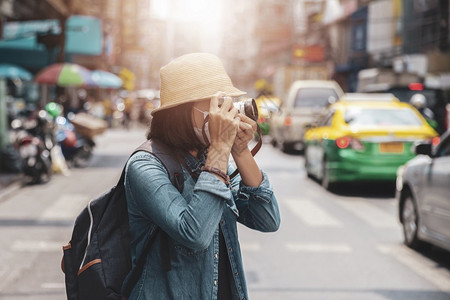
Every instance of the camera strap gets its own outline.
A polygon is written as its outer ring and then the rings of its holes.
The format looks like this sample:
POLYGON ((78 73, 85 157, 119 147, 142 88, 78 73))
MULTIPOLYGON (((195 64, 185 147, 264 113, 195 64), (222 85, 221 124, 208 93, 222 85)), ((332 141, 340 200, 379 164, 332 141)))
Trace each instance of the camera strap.
MULTIPOLYGON (((255 156, 260 149, 262 145, 262 135, 261 130, 258 124, 257 127, 258 141, 257 143, 253 148, 251 151, 252 156, 255 156)), ((236 170, 230 175, 230 179, 234 178, 239 172, 238 168, 236 168, 236 170)))

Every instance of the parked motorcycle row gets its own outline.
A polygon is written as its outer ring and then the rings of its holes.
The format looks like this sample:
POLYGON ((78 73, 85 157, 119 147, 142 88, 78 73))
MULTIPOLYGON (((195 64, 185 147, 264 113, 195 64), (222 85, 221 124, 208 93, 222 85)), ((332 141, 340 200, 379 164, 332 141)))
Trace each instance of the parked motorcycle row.
POLYGON ((10 165, 15 169, 14 171, 23 173, 25 182, 31 184, 48 182, 51 178, 54 172, 66 173, 69 168, 76 167, 86 167, 92 155, 95 143, 91 138, 83 135, 78 132, 70 120, 70 116, 64 116, 58 104, 51 102, 46 105, 45 109, 41 110, 23 110, 11 118, 11 141, 17 155, 11 157, 10 165))

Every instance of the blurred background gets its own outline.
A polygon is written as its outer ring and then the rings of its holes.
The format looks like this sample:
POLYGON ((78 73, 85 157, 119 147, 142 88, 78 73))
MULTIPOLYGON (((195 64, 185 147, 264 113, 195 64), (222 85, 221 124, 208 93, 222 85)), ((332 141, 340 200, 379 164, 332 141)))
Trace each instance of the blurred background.
POLYGON ((449 135, 450 113, 450 5, 448 0, 47 0, 0 0, 0 250, 0 299, 65 299, 64 276, 60 269, 61 247, 69 241, 74 219, 88 201, 113 186, 130 152, 143 141, 151 118, 150 112, 159 105, 159 69, 174 58, 190 52, 209 52, 220 56, 235 86, 255 99, 259 112, 258 123, 264 145, 255 158, 269 176, 279 199, 283 221, 279 233, 264 235, 240 228, 250 299, 366 299, 370 300, 431 299, 450 299, 450 139, 449 135))

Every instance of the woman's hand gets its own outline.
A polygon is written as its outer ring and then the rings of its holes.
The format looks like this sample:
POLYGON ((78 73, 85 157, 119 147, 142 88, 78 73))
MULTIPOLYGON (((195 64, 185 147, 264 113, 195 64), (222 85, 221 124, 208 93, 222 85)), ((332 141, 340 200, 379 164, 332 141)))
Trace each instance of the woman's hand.
POLYGON ((223 103, 219 106, 219 98, 226 94, 219 92, 211 98, 209 114, 210 145, 207 158, 206 165, 220 169, 226 173, 227 169, 228 161, 238 130, 239 124, 239 118, 236 118, 238 111, 233 105, 232 99, 229 97, 224 97, 223 103))
POLYGON ((237 114, 240 119, 239 127, 236 136, 231 152, 234 157, 241 155, 243 151, 249 150, 248 148, 248 144, 253 138, 258 126, 256 122, 250 118, 243 114, 237 114))
POLYGON ((249 141, 253 138, 258 126, 256 122, 245 115, 239 114, 240 122, 238 132, 234 143, 232 149, 232 154, 235 162, 239 170, 241 178, 245 185, 252 187, 258 187, 262 181, 263 177, 261 172, 248 146, 249 141))

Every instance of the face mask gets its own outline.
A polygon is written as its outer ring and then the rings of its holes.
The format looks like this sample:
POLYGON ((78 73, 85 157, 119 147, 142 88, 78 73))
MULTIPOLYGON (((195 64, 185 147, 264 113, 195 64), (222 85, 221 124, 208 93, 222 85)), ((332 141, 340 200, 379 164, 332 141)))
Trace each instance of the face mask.
MULTIPOLYGON (((205 133, 208 140, 206 141, 204 140, 203 133, 203 129, 194 126, 194 131, 196 135, 202 143, 206 145, 209 144, 210 138, 209 128, 209 124, 208 122, 204 125, 205 131, 205 133)), ((207 116, 208 116, 209 112, 205 111, 203 111, 195 107, 193 108, 204 115, 203 116, 204 123, 207 116)))

